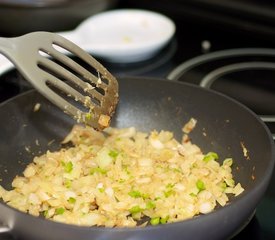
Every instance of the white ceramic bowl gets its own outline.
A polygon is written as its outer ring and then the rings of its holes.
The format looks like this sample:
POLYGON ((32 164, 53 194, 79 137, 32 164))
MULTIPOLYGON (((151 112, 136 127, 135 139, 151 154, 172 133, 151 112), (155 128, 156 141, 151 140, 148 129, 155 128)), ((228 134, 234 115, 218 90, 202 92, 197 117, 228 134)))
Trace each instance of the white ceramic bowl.
POLYGON ((113 62, 134 62, 147 59, 153 56, 169 42, 175 33, 175 25, 171 19, 161 14, 145 10, 131 9, 125 9, 123 10, 113 10, 97 14, 89 18, 83 22, 73 31, 59 33, 92 54, 92 55, 101 57, 113 62))

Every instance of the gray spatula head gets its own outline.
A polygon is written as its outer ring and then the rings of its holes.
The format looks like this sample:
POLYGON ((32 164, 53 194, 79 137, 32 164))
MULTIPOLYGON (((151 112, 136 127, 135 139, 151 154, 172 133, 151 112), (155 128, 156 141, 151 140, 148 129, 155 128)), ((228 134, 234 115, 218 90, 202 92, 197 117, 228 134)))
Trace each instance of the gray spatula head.
POLYGON ((89 54, 73 43, 66 39, 56 34, 47 32, 35 32, 14 38, 0 38, 0 52, 12 61, 16 67, 27 80, 42 94, 66 113, 76 119, 76 121, 89 125, 96 129, 100 130, 108 126, 115 109, 118 102, 118 84, 116 78, 103 66, 89 54), (74 55, 74 59, 70 58, 74 55))

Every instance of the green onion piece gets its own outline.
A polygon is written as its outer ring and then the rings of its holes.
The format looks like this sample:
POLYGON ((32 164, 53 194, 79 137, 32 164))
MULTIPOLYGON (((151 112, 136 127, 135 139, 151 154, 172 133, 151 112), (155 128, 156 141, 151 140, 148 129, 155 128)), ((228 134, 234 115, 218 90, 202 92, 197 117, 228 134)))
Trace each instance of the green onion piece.
POLYGON ((208 153, 204 156, 203 161, 207 163, 208 162, 212 160, 217 160, 219 157, 217 153, 213 152, 210 152, 208 153))
POLYGON ((85 120, 87 121, 91 120, 92 116, 92 114, 90 113, 86 113, 85 116, 85 120))
POLYGON ((104 188, 98 188, 99 192, 103 193, 105 190, 104 188))
POLYGON ((160 222, 160 217, 154 217, 156 218, 151 218, 150 223, 152 225, 158 225, 160 222))
POLYGON ((127 165, 123 165, 122 168, 126 173, 127 175, 131 175, 131 174, 130 170, 129 170, 127 165))
POLYGON ((205 190, 205 185, 203 181, 202 180, 198 180, 196 183, 196 187, 197 187, 199 191, 205 190))
POLYGON ((110 150, 109 152, 109 156, 115 159, 116 159, 119 154, 118 152, 114 150, 110 150))
POLYGON ((147 199, 151 196, 149 194, 145 193, 143 193, 142 196, 143 199, 147 199))
POLYGON ((107 171, 106 169, 103 169, 99 167, 94 167, 96 168, 92 168, 90 171, 90 175, 93 175, 95 173, 99 173, 104 175, 108 172, 107 171))
POLYGON ((156 207, 156 206, 155 202, 151 201, 150 201, 146 203, 146 209, 152 209, 156 207))
POLYGON ((129 211, 131 214, 135 214, 140 212, 143 210, 139 207, 141 206, 135 205, 137 206, 133 206, 133 207, 129 209, 129 211))
POLYGON ((72 197, 71 196, 68 200, 69 203, 74 204, 76 201, 76 199, 72 197))
POLYGON ((57 208, 55 212, 57 215, 60 215, 64 213, 65 211, 65 209, 61 207, 62 208, 57 208))
POLYGON ((70 173, 73 169, 73 163, 71 161, 66 163, 62 161, 62 164, 64 168, 64 170, 66 173, 70 173))
POLYGON ((176 185, 174 184, 170 183, 166 185, 166 188, 172 188, 176 185))
POLYGON ((227 186, 226 182, 221 182, 219 185, 223 191, 227 188, 227 186))
POLYGON ((198 196, 194 193, 190 193, 189 195, 193 197, 194 197, 198 196))
POLYGON ((178 168, 171 168, 172 171, 178 173, 182 173, 182 170, 178 168))
POLYGON ((169 218, 169 216, 164 217, 166 218, 161 218, 160 221, 161 225, 162 224, 168 223, 167 222, 169 218))
POLYGON ((226 177, 225 181, 227 185, 227 186, 232 187, 236 186, 235 185, 235 181, 232 179, 227 179, 226 177))
POLYGON ((66 188, 70 188, 72 184, 72 181, 68 179, 65 179, 64 184, 64 185, 66 188))
POLYGON ((164 194, 166 198, 173 194, 175 191, 174 192, 173 188, 175 184, 170 183, 166 185, 166 187, 167 191, 164 191, 164 194))
POLYGON ((46 211, 43 211, 43 216, 46 217, 47 217, 48 213, 48 210, 44 210, 46 211))
POLYGON ((172 195, 175 191, 171 189, 169 190, 164 192, 164 196, 167 198, 172 195))
POLYGON ((130 192, 129 191, 128 195, 134 198, 138 198, 142 196, 142 194, 138 191, 134 190, 130 192))
POLYGON ((228 158, 223 161, 223 166, 228 166, 228 167, 232 166, 233 162, 233 159, 232 158, 228 158))

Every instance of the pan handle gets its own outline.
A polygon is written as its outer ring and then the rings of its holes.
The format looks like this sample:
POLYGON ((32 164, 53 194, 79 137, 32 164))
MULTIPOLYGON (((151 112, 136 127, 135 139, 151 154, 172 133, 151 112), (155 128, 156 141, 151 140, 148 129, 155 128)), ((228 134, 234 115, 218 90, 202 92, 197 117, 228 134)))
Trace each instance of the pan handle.
MULTIPOLYGON (((211 86, 216 80, 224 75, 238 71, 244 70, 259 69, 269 69, 275 70, 275 64, 271 62, 242 62, 240 63, 232 64, 221 67, 216 69, 209 73, 201 80, 200 85, 202 87, 207 88, 211 88, 211 86)), ((275 115, 262 115, 260 116, 259 116, 263 122, 267 125, 273 123, 275 123, 275 115)), ((274 141, 275 139, 275 133, 272 133, 272 137, 274 141)))

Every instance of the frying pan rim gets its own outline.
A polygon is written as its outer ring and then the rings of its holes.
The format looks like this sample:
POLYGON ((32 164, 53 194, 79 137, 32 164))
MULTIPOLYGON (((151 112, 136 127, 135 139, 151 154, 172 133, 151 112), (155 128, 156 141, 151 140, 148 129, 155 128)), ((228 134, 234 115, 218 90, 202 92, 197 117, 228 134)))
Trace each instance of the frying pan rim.
MULTIPOLYGON (((271 133, 265 123, 261 120, 259 116, 250 109, 243 104, 236 100, 224 94, 211 89, 206 89, 196 85, 190 83, 174 81, 171 81, 164 78, 146 77, 137 77, 128 76, 124 77, 119 77, 118 80, 120 79, 126 81, 129 79, 137 81, 141 81, 142 79, 146 79, 146 81, 158 81, 173 84, 181 85, 189 87, 198 89, 201 91, 206 91, 212 94, 217 95, 230 101, 237 105, 245 111, 248 111, 252 117, 254 117, 264 130, 269 141, 270 154, 271 160, 266 168, 265 173, 260 182, 257 183, 256 187, 252 189, 244 195, 241 194, 238 198, 236 203, 247 201, 251 195, 265 184, 270 178, 272 174, 275 162, 275 148, 271 133)), ((91 226, 93 227, 84 226, 80 226, 71 224, 67 224, 53 221, 43 218, 34 216, 20 211, 15 208, 11 207, 7 204, 3 202, 0 202, 2 206, 10 209, 20 214, 24 217, 32 218, 39 221, 45 222, 45 220, 47 224, 52 224, 56 226, 65 226, 73 230, 83 230, 88 231, 92 229, 99 232, 104 231, 104 232, 108 231, 109 233, 114 232, 123 232, 125 231, 136 232, 153 229, 164 228, 168 227, 171 225, 193 224, 191 223, 195 221, 198 222, 202 222, 206 221, 216 214, 222 214, 232 205, 229 204, 205 215, 201 215, 188 219, 172 223, 154 226, 147 226, 144 228, 135 228, 121 227, 115 228, 101 227, 91 226)), ((31 89, 27 91, 19 94, 1 103, 0 104, 0 108, 6 104, 10 102, 14 101, 14 99, 20 98, 33 93, 40 93, 35 89, 31 89)))
MULTIPOLYGON (((120 79, 126 81, 128 80, 126 79, 131 79, 137 81, 141 81, 142 79, 146 79, 146 81, 154 81, 165 82, 171 84, 176 84, 186 86, 193 88, 198 89, 201 91, 209 92, 210 93, 216 95, 225 99, 232 102, 233 104, 237 105, 245 111, 249 112, 257 121, 257 122, 261 124, 268 136, 270 142, 273 147, 273 157, 275 157, 275 150, 274 141, 271 133, 267 126, 256 113, 242 103, 235 99, 223 93, 217 91, 213 89, 206 88, 200 87, 202 86, 192 84, 192 83, 176 81, 172 81, 168 79, 164 78, 148 77, 125 76, 124 76, 123 77, 119 77, 116 79, 120 79)), ((11 101, 13 101, 18 98, 25 96, 23 95, 31 94, 31 92, 40 92, 33 88, 30 89, 22 93, 20 93, 0 103, 0 107, 1 107, 11 101)))

